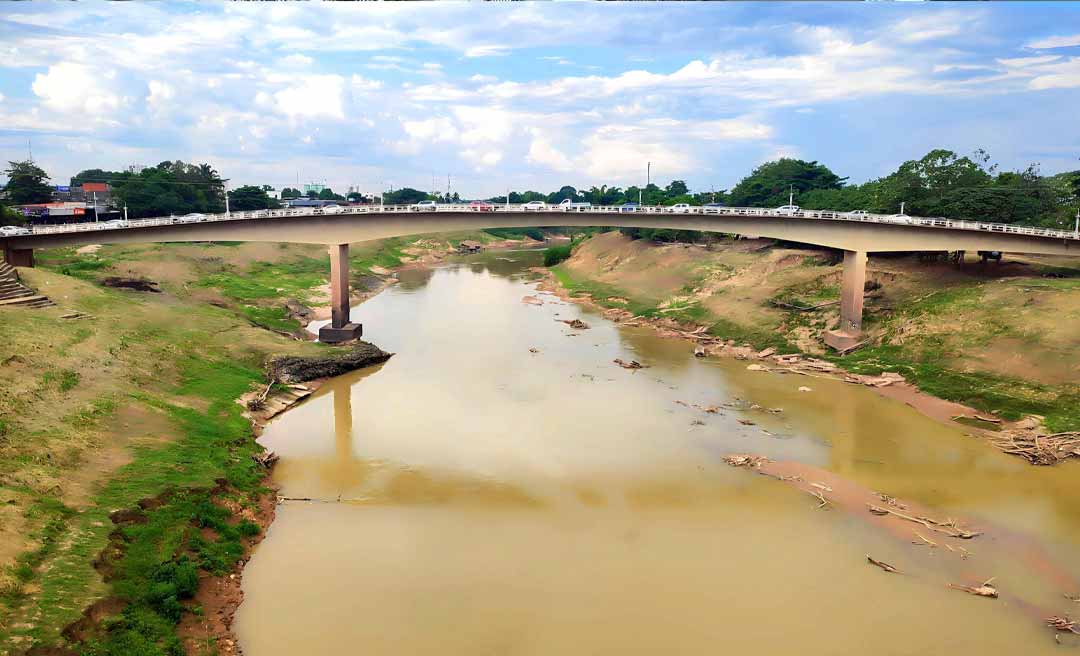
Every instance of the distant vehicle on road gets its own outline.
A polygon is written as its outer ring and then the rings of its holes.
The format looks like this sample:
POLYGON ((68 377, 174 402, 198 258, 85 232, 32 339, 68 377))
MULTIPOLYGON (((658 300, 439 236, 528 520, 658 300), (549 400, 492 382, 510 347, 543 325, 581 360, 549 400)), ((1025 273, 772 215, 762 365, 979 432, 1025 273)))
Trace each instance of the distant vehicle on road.
POLYGON ((790 204, 781 206, 776 209, 777 213, 787 215, 792 215, 800 211, 800 207, 792 204, 790 204))
POLYGON ((524 204, 521 208, 525 211, 541 211, 547 208, 547 203, 543 201, 535 200, 524 204))
POLYGON ((901 213, 890 215, 889 220, 895 222, 912 224, 914 222, 911 216, 901 213))
POLYGON ((343 212, 344 210, 343 206, 333 204, 322 206, 322 213, 327 214, 337 214, 343 212))
POLYGON ((113 219, 102 223, 102 227, 107 229, 126 228, 130 226, 129 221, 122 219, 113 219))
POLYGON ((204 222, 208 220, 206 215, 201 213, 190 213, 176 218, 175 217, 174 222, 179 223, 191 223, 204 222))
POLYGON ((638 212, 641 208, 640 204, 632 202, 627 202, 620 206, 619 209, 620 212, 638 212))
POLYGON ((570 199, 565 199, 560 202, 558 206, 561 211, 582 211, 591 208, 592 206, 590 202, 575 202, 570 199))
POLYGON ((495 207, 491 204, 481 200, 475 200, 470 203, 469 207, 471 211, 484 212, 491 212, 495 210, 495 207))
POLYGON ((679 203, 667 208, 668 213, 684 214, 692 212, 692 206, 686 203, 679 203))
POLYGON ((0 237, 8 237, 32 234, 32 230, 17 226, 0 226, 0 237))
POLYGON ((713 203, 708 203, 703 206, 702 212, 708 214, 717 214, 721 212, 726 206, 721 203, 711 202, 713 203))
POLYGON ((855 218, 867 218, 870 214, 865 210, 854 210, 846 213, 848 217, 855 218))
POLYGON ((433 200, 423 200, 410 206, 410 210, 419 212, 428 211, 438 211, 438 203, 433 200))

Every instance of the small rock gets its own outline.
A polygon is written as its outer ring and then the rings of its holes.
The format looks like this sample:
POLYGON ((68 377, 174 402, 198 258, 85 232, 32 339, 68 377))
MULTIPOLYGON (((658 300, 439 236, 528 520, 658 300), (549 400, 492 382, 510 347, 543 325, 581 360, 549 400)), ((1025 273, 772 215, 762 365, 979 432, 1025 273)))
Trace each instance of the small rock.
POLYGON ((810 392, 813 390, 809 387, 805 386, 800 386, 798 389, 799 392, 810 392))
POLYGON ((759 364, 751 364, 747 366, 747 371, 767 371, 767 368, 759 364))

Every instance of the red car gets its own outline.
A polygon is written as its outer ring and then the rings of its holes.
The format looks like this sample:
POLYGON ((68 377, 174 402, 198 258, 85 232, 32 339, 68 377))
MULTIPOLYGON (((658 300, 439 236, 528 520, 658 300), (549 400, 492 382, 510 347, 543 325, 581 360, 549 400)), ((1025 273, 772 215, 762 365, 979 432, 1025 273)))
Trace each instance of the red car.
POLYGON ((470 207, 471 211, 475 211, 490 212, 495 210, 494 206, 484 201, 477 200, 470 202, 470 207))

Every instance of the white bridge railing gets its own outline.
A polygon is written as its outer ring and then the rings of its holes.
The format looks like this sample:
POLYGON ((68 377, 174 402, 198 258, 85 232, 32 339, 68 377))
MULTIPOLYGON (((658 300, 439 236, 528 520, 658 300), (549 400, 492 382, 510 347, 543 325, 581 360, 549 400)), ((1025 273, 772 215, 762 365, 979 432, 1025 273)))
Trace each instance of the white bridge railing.
POLYGON ((772 208, 707 207, 599 206, 571 206, 547 205, 539 208, 520 204, 492 204, 477 206, 466 204, 441 204, 432 208, 413 205, 376 205, 340 206, 333 208, 294 208, 270 210, 239 211, 230 213, 161 217, 125 221, 121 220, 40 226, 32 227, 33 235, 151 227, 240 220, 332 215, 402 214, 454 212, 536 213, 637 214, 742 216, 897 224, 911 226, 1005 233, 1059 239, 1080 240, 1078 232, 1035 227, 938 218, 917 217, 822 210, 803 210, 791 211, 772 208))

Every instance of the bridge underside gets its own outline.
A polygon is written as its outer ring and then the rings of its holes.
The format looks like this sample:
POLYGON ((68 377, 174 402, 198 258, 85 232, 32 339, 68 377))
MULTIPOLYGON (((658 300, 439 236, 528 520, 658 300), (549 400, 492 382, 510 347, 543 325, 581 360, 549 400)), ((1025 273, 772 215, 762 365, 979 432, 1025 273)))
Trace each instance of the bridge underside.
POLYGON ((847 350, 860 342, 867 254, 872 252, 949 251, 987 251, 1080 256, 1080 243, 1070 240, 997 232, 855 221, 735 215, 689 215, 633 213, 517 212, 452 212, 353 214, 276 217, 79 232, 30 235, 10 238, 3 243, 6 261, 15 266, 33 266, 33 249, 96 244, 210 241, 250 241, 328 244, 331 260, 332 321, 319 335, 326 342, 339 342, 360 337, 362 327, 349 321, 348 243, 392 237, 471 229, 564 226, 638 227, 692 230, 772 238, 844 250, 844 260, 840 325, 826 335, 826 342, 838 350, 847 350))

